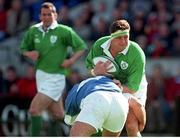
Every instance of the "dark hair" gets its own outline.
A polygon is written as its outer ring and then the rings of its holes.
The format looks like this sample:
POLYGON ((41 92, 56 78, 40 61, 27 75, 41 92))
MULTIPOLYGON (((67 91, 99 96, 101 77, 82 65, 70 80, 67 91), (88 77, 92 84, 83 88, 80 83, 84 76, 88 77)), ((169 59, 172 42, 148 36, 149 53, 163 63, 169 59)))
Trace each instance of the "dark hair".
POLYGON ((56 8, 53 3, 49 2, 45 2, 41 5, 41 9, 44 8, 51 8, 52 12, 55 13, 56 13, 56 8))
POLYGON ((121 31, 126 30, 128 30, 126 29, 130 30, 130 26, 128 22, 125 20, 117 20, 115 21, 111 24, 109 29, 110 33, 113 33, 119 30, 123 30, 121 31))

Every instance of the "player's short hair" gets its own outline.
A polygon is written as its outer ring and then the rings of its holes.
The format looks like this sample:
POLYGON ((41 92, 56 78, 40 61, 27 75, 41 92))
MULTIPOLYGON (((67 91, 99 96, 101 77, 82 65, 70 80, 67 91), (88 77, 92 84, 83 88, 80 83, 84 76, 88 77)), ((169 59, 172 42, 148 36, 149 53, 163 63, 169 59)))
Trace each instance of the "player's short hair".
POLYGON ((123 31, 124 30, 130 30, 130 27, 129 23, 125 20, 117 20, 115 21, 111 24, 109 29, 110 33, 110 34, 115 32, 119 30, 123 31))
POLYGON ((56 13, 56 8, 53 3, 49 2, 45 2, 41 5, 41 9, 44 8, 51 8, 52 12, 55 13, 56 13))

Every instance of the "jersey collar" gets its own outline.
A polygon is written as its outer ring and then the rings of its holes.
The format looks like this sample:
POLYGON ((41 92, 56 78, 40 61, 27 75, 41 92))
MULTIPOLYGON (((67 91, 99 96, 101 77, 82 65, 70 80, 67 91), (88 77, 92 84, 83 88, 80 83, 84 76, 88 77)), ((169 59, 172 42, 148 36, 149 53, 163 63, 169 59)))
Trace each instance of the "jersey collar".
MULTIPOLYGON (((47 30, 51 29, 55 29, 58 25, 57 21, 54 21, 47 29, 47 30)), ((42 29, 43 23, 41 22, 35 25, 35 27, 37 27, 40 31, 44 32, 43 27, 42 29)))
MULTIPOLYGON (((109 50, 111 41, 112 39, 111 38, 109 39, 102 44, 101 47, 103 48, 103 52, 108 56, 112 58, 113 58, 113 57, 110 52, 109 50)), ((129 47, 129 43, 128 41, 128 46, 122 51, 118 53, 121 54, 121 53, 125 55, 127 54, 129 47)))
POLYGON ((109 50, 111 41, 111 39, 108 39, 108 40, 104 42, 101 46, 103 48, 103 52, 109 57, 113 58, 113 57, 110 52, 109 50))

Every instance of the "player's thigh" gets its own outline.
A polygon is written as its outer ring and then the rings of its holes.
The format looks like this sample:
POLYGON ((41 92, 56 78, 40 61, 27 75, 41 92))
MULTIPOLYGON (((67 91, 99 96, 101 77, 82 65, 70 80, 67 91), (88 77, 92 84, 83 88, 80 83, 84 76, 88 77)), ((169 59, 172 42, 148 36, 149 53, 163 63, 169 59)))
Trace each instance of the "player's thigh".
POLYGON ((142 107, 141 107, 143 114, 142 122, 139 122, 139 130, 140 132, 144 130, 146 123, 146 111, 144 106, 142 107))
POLYGON ((41 93, 37 93, 33 99, 31 103, 30 108, 29 110, 30 114, 34 115, 38 115, 44 110, 51 104, 53 100, 47 96, 41 93))
POLYGON ((65 86, 65 76, 61 74, 57 73, 59 74, 53 74, 47 73, 41 70, 37 70, 36 75, 36 79, 38 92, 40 92, 44 94, 45 95, 46 95, 55 101, 58 101, 62 94, 64 90, 65 86))
POLYGON ((70 131, 70 136, 90 136, 95 133, 96 133, 96 129, 92 126, 86 123, 82 122, 76 121, 73 125, 70 131))
POLYGON ((144 129, 146 122, 146 115, 145 106, 141 103, 142 102, 137 99, 138 98, 133 97, 129 100, 129 105, 131 110, 132 109, 134 114, 138 120, 139 127, 139 131, 142 131, 144 129))
POLYGON ((138 130, 138 120, 135 115, 132 109, 129 109, 129 111, 126 122, 125 126, 126 124, 126 129, 128 130, 132 130, 130 129, 134 130, 138 130))
POLYGON ((62 98, 60 98, 59 101, 55 102, 57 101, 54 101, 49 105, 48 110, 55 120, 56 119, 62 119, 64 116, 64 111, 62 98))
POLYGON ((142 105, 140 101, 137 100, 139 99, 134 98, 133 96, 129 101, 130 108, 132 109, 136 117, 138 118, 139 122, 144 124, 145 126, 146 120, 146 115, 145 106, 143 104, 142 105))

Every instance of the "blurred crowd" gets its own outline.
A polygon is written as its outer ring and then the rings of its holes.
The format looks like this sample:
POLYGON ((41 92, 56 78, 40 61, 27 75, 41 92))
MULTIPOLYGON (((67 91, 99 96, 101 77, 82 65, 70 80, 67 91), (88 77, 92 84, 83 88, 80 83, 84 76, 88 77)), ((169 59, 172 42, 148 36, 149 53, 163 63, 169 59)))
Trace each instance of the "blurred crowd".
MULTIPOLYGON (((169 58, 180 58, 180 0, 48 0, 55 4, 59 14, 58 17, 58 22, 72 27, 88 44, 90 48, 94 41, 101 37, 109 34, 109 25, 112 21, 123 18, 129 21, 131 25, 131 29, 130 38, 140 44, 148 59, 149 58, 155 59, 164 57, 169 58)), ((146 131, 151 132, 162 132, 167 131, 172 132, 174 129, 177 116, 176 112, 177 108, 175 102, 176 102, 176 98, 180 96, 180 66, 179 71, 176 76, 170 76, 165 73, 162 66, 159 64, 155 64, 152 73, 148 78, 148 83, 147 116, 148 120, 147 121, 146 131)), ((10 38, 24 33, 29 26, 35 23, 39 22, 39 10, 43 0, 0 0, 0 43, 10 38)), ((4 73, 0 68, 0 97, 10 96, 27 97, 32 98, 35 94, 37 92, 36 87, 33 66, 29 63, 24 76, 19 76, 15 67, 11 65, 6 68, 4 73)), ((81 75, 78 70, 70 70, 69 74, 67 77, 67 90, 69 90, 74 84, 79 82, 84 79, 81 75)))
POLYGON ((152 74, 149 76, 147 76, 148 82, 148 87, 146 107, 147 115, 147 122, 146 129, 151 132, 172 132, 177 133, 176 130, 178 130, 178 134, 180 134, 179 131, 179 124, 178 120, 180 113, 179 111, 178 111, 180 107, 176 102, 180 103, 179 99, 180 95, 180 67, 178 68, 176 76, 171 76, 165 72, 162 65, 160 64, 155 64, 152 69, 152 74))
MULTIPOLYGON (((170 57, 179 56, 180 48, 180 1, 178 0, 114 0, 110 1, 106 0, 98 0, 100 1, 92 0, 48 0, 55 4, 58 10, 59 15, 58 19, 59 23, 65 24, 74 28, 80 36, 87 41, 91 42, 97 40, 99 37, 104 36, 109 34, 108 25, 114 20, 118 19, 123 18, 129 21, 131 25, 131 39, 137 41, 141 46, 145 52, 148 57, 157 58, 163 56, 170 57)), ((24 30, 31 25, 39 21, 39 10, 43 0, 0 0, 0 39, 1 41, 9 37, 16 35, 24 30)))
POLYGON ((16 68, 13 66, 8 66, 6 70, 4 77, 3 75, 3 71, 1 69, 0 72, 0 97, 14 97, 29 98, 33 98, 35 95, 37 91, 36 86, 36 84, 34 70, 33 66, 29 65, 26 70, 26 74, 25 75, 20 77, 17 72, 16 68))

